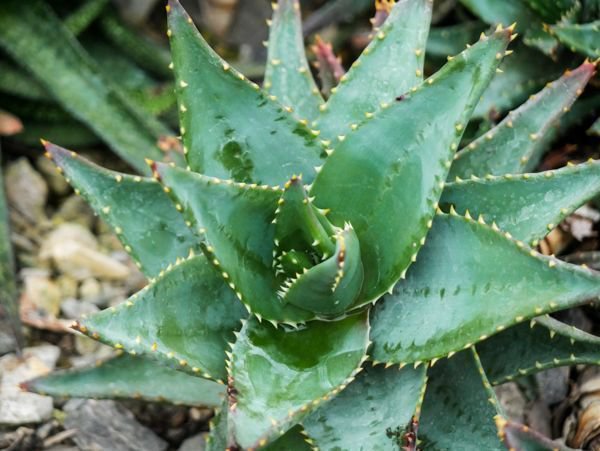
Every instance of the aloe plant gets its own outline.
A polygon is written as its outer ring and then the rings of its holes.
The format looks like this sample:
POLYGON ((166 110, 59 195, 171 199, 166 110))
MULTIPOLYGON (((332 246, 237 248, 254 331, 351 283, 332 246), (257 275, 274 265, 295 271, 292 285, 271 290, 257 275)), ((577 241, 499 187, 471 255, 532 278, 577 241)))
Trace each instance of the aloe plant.
POLYGON ((170 0, 167 11, 186 169, 148 160, 153 177, 132 176, 103 169, 54 144, 45 142, 46 152, 73 186, 113 229, 150 284, 122 304, 80 320, 73 328, 120 351, 122 356, 96 368, 56 374, 27 383, 27 389, 59 396, 138 397, 219 406, 208 441, 209 449, 416 449, 494 450, 519 444, 545 449, 553 444, 506 420, 491 385, 558 365, 600 362, 598 339, 545 316, 600 296, 600 277, 595 271, 537 253, 534 245, 565 217, 599 192, 600 163, 594 161, 552 172, 515 174, 533 169, 553 123, 572 104, 594 72, 594 64, 585 63, 542 90, 481 139, 459 151, 464 128, 514 38, 513 29, 500 27, 452 58, 438 73, 423 79, 423 60, 431 13, 430 0, 398 1, 370 44, 325 102, 311 78, 302 49, 299 3, 294 0, 281 0, 274 5, 266 84, 262 89, 219 57, 204 40, 177 1, 170 0))
POLYGON ((550 55, 557 53, 558 46, 562 44, 574 51, 585 55, 591 58, 598 58, 600 54, 600 9, 596 0, 559 0, 555 1, 535 0, 509 0, 505 2, 495 2, 491 0, 461 0, 461 2, 475 14, 487 23, 508 23, 517 22, 519 31, 524 33, 524 42, 550 55))
MULTIPOLYGON (((492 0, 461 0, 462 4, 485 23, 491 25, 516 23, 516 29, 521 36, 520 42, 522 46, 515 58, 506 60, 501 67, 503 72, 496 77, 474 113, 474 117, 484 118, 489 115, 493 116, 504 113, 517 105, 548 82, 556 78, 557 72, 563 70, 584 57, 594 60, 600 58, 600 9, 597 0, 559 0, 555 1, 535 0, 510 0, 499 2, 492 0)), ((466 23, 450 27, 444 27, 434 32, 434 41, 431 46, 433 50, 440 50, 464 41, 472 27, 466 23), (440 33, 446 33, 446 39, 440 39, 440 33)), ((571 113, 569 120, 590 117, 594 113, 593 108, 589 108, 571 113)))

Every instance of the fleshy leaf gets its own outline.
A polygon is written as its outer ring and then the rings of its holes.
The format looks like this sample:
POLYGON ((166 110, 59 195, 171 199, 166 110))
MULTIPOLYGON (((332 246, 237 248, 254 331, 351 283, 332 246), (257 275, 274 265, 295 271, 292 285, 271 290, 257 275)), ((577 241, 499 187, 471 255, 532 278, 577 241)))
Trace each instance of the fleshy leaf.
POLYGON ((345 388, 353 379, 366 357, 369 327, 366 313, 360 313, 335 322, 309 322, 303 329, 291 331, 260 324, 253 317, 246 322, 233 348, 231 361, 229 365, 230 379, 229 387, 230 399, 229 419, 232 423, 235 440, 243 449, 265 445, 303 419, 310 412, 345 388))
POLYGON ((426 380, 426 369, 425 365, 417 369, 407 367, 400 370, 396 367, 387 369, 382 365, 366 368, 343 392, 311 414, 303 423, 307 433, 317 448, 327 450, 372 450, 395 449, 402 445, 401 438, 417 409, 426 380))
POLYGON ((150 40, 136 32, 135 28, 128 25, 121 19, 114 8, 108 8, 100 18, 99 25, 104 35, 112 44, 126 55, 129 60, 135 62, 135 64, 162 78, 172 78, 172 73, 168 67, 170 59, 170 54, 169 49, 150 40))
MULTIPOLYGON (((206 440, 206 451, 222 451, 228 449, 235 449, 232 445, 232 441, 229 430, 230 426, 228 419, 228 409, 226 401, 224 406, 215 413, 215 417, 210 421, 210 433, 206 440)), ((281 436, 260 449, 264 451, 310 451, 314 449, 308 442, 306 434, 300 425, 296 425, 290 429, 281 436)))
POLYGON ((336 316, 344 312, 349 307, 359 294, 362 286, 364 272, 360 256, 360 247, 358 239, 353 229, 348 225, 344 229, 335 234, 336 246, 332 256, 310 268, 289 282, 288 286, 284 290, 283 301, 325 316, 329 315, 336 316))
POLYGON ((600 194, 600 161, 589 161, 588 163, 567 167, 557 170, 531 174, 495 176, 446 184, 440 203, 443 209, 452 204, 460 214, 465 214, 467 210, 475 217, 482 215, 487 222, 495 222, 503 231, 511 233, 516 239, 529 242, 541 239, 566 217, 582 205, 600 194))
POLYGON ((550 317, 543 316, 532 320, 530 324, 521 324, 494 336, 476 346, 491 383, 496 385, 516 378, 559 366, 566 366, 578 364, 600 365, 600 338, 582 331, 550 317))
POLYGON ((457 154, 451 168, 449 178, 479 176, 526 172, 532 170, 537 166, 542 153, 550 143, 546 139, 552 124, 568 110, 594 73, 595 64, 585 63, 573 71, 568 71, 563 77, 551 83, 540 92, 531 97, 526 103, 511 113, 499 124, 484 135, 469 144, 469 146, 457 154))
POLYGON ((65 26, 73 35, 77 36, 89 27, 92 22, 94 22, 109 2, 106 0, 86 0, 65 18, 64 23, 65 26))
POLYGON ((223 381, 226 375, 224 360, 228 344, 234 340, 234 332, 242 326, 240 322, 247 314, 231 290, 203 255, 190 258, 174 266, 142 290, 117 307, 112 307, 82 320, 78 328, 81 332, 118 349, 156 359, 162 363, 198 376, 223 381))
POLYGON ((493 0, 460 0, 462 4, 466 6, 471 12, 489 24, 501 24, 508 25, 516 21, 521 26, 527 26, 534 20, 534 14, 523 2, 523 0, 507 0, 500 2, 493 0))
POLYGON ((438 451, 448 450, 477 451, 506 451, 498 437, 494 419, 498 414, 498 402, 482 369, 476 353, 471 350, 466 350, 449 359, 445 359, 430 369, 420 422, 419 433, 420 449, 438 451))
POLYGON ((72 152, 50 143, 44 143, 49 157, 53 160, 69 182, 84 198, 102 219, 111 226, 126 249, 147 277, 154 277, 179 258, 186 258, 192 250, 198 250, 199 240, 186 225, 184 220, 163 190, 162 186, 153 179, 129 175, 107 170, 91 163, 72 152))
POLYGON ((576 0, 555 0, 551 1, 543 0, 524 0, 524 3, 530 7, 534 11, 547 23, 554 23, 559 21, 568 11, 576 6, 576 0))
POLYGON ((314 206, 303 185, 301 176, 293 176, 284 186, 284 191, 279 201, 275 215, 275 239, 277 243, 278 254, 284 251, 311 251, 320 255, 331 256, 335 249, 335 244, 333 239, 334 229, 326 217, 326 211, 320 210, 314 206))
POLYGON ((314 175, 313 167, 319 164, 324 153, 323 147, 307 127, 295 119, 271 98, 261 91, 258 85, 251 82, 225 62, 209 47, 177 0, 169 0, 168 20, 179 105, 181 129, 185 154, 192 170, 213 176, 244 182, 271 184, 282 183, 294 174, 303 173, 308 180, 314 175))
POLYGON ((332 140, 351 131, 351 125, 363 122, 366 114, 371 114, 381 109, 381 103, 392 103, 396 97, 405 93, 422 81, 425 49, 431 16, 432 2, 428 0, 400 0, 393 8, 389 16, 382 26, 375 33, 375 37, 354 64, 350 70, 340 81, 339 85, 331 90, 332 95, 324 106, 322 116, 315 124, 326 139, 332 140))
MULTIPOLYGON (((51 98, 44 86, 35 79, 31 77, 21 69, 5 61, 0 61, 0 91, 11 95, 31 100, 42 100, 47 101, 51 98)), ((37 140, 39 143, 39 136, 37 140)))
POLYGON ((257 317, 273 321, 296 322, 314 318, 314 314, 289 304, 285 305, 276 294, 283 280, 282 276, 278 278, 273 267, 274 237, 275 226, 272 222, 274 218, 278 200, 282 193, 280 187, 259 186, 220 180, 158 163, 155 170, 156 174, 178 199, 180 209, 192 212, 207 241, 205 252, 238 297, 257 317))
POLYGON ((315 448, 306 440, 308 440, 301 426, 295 426, 273 442, 261 449, 265 451, 311 451, 315 448))
POLYGON ((228 411, 228 401, 226 398, 219 408, 215 409, 215 416, 209 421, 210 432, 206 437, 205 443, 206 447, 206 451, 222 451, 228 449, 230 440, 229 434, 228 411))
POLYGON ((477 41, 481 33, 487 29, 487 25, 479 21, 470 21, 455 25, 440 27, 431 27, 427 41, 426 54, 427 58, 443 58, 444 60, 450 55, 454 55, 461 52, 467 44, 477 41))
POLYGON ((349 224, 345 224, 343 229, 335 228, 326 217, 326 212, 315 207, 306 192, 300 177, 293 176, 285 185, 275 213, 275 259, 273 263, 276 275, 281 274, 286 276, 279 294, 283 302, 326 316, 341 314, 351 305, 361 291, 363 278, 363 269, 360 254, 360 245, 355 232, 349 224))
POLYGON ((521 44, 515 46, 514 53, 509 58, 505 58, 500 67, 502 73, 497 73, 482 97, 474 112, 473 117, 478 118, 495 118, 499 115, 517 106, 528 99, 529 95, 544 87, 546 83, 561 76, 564 66, 559 64, 535 50, 521 44))
POLYGON ((268 57, 264 81, 264 89, 270 94, 275 96, 282 105, 293 108, 295 115, 301 119, 315 120, 319 113, 319 107, 323 101, 312 75, 306 57, 300 15, 300 5, 298 0, 279 0, 274 4, 274 13, 270 29, 268 48, 268 57))
POLYGON ((139 171, 148 171, 143 158, 162 159, 164 155, 157 147, 158 136, 171 134, 169 129, 148 115, 133 106, 121 89, 103 77, 95 63, 60 21, 48 5, 39 0, 28 2, 26 9, 18 0, 0 1, 0 45, 37 78, 54 97, 60 105, 92 129, 118 154, 139 171))
POLYGON ((594 22, 583 24, 559 24, 551 27, 551 32, 564 44, 574 51, 579 52, 591 58, 596 59, 600 57, 600 19, 594 22))
POLYGON ((558 46, 558 42, 547 32, 541 19, 521 0, 505 0, 501 1, 493 0, 461 0, 461 3, 467 7, 473 14, 489 24, 495 26, 499 24, 507 25, 513 23, 517 23, 517 32, 524 33, 523 40, 526 44, 537 48, 548 55, 554 55, 558 46))
POLYGON ((124 354, 118 357, 100 363, 93 367, 61 371, 26 382, 23 387, 29 391, 59 397, 96 398, 142 399, 150 401, 166 401, 176 404, 212 407, 221 405, 225 396, 225 387, 221 384, 201 378, 191 376, 179 371, 161 365, 147 358, 124 354))
POLYGON ((552 257, 545 257, 499 231, 470 219, 451 215, 438 215, 418 260, 410 269, 406 280, 396 286, 392 295, 377 303, 371 313, 373 352, 374 360, 395 363, 431 360, 470 346, 496 333, 532 317, 578 305, 593 297, 600 295, 600 277, 589 270, 562 262, 552 257))
POLYGON ((391 288, 409 265, 422 244, 427 233, 455 151, 474 107, 497 67, 511 36, 510 29, 502 29, 485 38, 450 61, 438 72, 401 100, 395 101, 359 127, 340 143, 327 160, 312 186, 311 192, 318 207, 331 209, 328 219, 338 227, 347 222, 351 223, 359 238, 365 274, 360 304, 372 301, 391 288))
POLYGON ((322 39, 317 34, 313 45, 309 48, 315 57, 314 66, 318 69, 317 74, 320 84, 322 94, 329 97, 333 88, 338 85, 339 82, 346 73, 346 69, 342 66, 342 59, 334 53, 332 44, 322 39))
POLYGON ((530 429, 529 427, 512 421, 509 421, 501 417, 496 417, 496 422, 498 429, 498 434, 502 439, 504 443, 509 450, 529 451, 577 451, 564 445, 558 441, 553 441, 539 433, 530 429))

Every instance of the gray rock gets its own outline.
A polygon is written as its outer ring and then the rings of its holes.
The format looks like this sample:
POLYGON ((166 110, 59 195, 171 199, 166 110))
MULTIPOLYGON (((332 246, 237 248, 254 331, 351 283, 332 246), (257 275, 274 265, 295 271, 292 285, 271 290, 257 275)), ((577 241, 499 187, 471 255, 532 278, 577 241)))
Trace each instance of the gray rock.
POLYGON ((58 285, 51 280, 47 271, 30 268, 26 268, 21 273, 24 283, 24 291, 30 303, 47 314, 52 317, 57 317, 60 311, 61 299, 61 292, 58 285))
POLYGON ((70 223, 76 223, 81 225, 87 229, 92 229, 95 219, 94 212, 86 201, 81 197, 77 195, 72 195, 64 200, 57 211, 52 217, 52 222, 55 224, 70 223))
POLYGON ((84 315, 89 315, 98 312, 100 309, 94 304, 90 302, 78 300, 73 298, 68 298, 63 301, 61 305, 61 310, 66 318, 75 320, 80 319, 84 315))
POLYGON ((45 220, 46 216, 44 210, 48 193, 48 188, 45 181, 41 175, 34 169, 26 158, 22 157, 8 165, 5 176, 6 194, 10 206, 14 208, 31 222, 36 223, 45 220))
POLYGON ((64 223, 46 237, 41 247, 40 254, 40 259, 51 259, 60 271, 78 280, 82 280, 92 277, 103 279, 118 280, 126 279, 130 273, 129 268, 125 265, 98 250, 98 244, 96 238, 83 226, 73 223, 64 223))
POLYGON ((67 414, 64 422, 66 429, 76 429, 77 433, 72 438, 80 449, 90 451, 101 451, 105 450, 118 451, 163 451, 169 446, 166 442, 154 434, 151 430, 137 422, 132 413, 113 401, 105 401, 72 399, 63 407, 67 414))
POLYGON ((62 195, 66 194, 70 190, 70 186, 66 181, 64 176, 56 170, 55 164, 49 159, 44 156, 39 156, 35 162, 36 167, 41 174, 43 175, 52 191, 57 194, 62 195))
POLYGON ((96 279, 92 278, 88 278, 83 281, 82 282, 79 288, 79 295, 82 300, 89 300, 92 302, 100 296, 102 292, 102 288, 100 283, 96 279))
POLYGON ((569 367, 560 367, 543 371, 534 375, 539 388, 540 399, 549 406, 556 404, 564 400, 568 393, 569 387, 569 367))
POLYGON ((206 433, 201 433, 188 438, 184 441, 178 449, 178 451, 204 451, 206 445, 205 441, 206 433))
POLYGON ((497 397, 502 407, 509 419, 518 422, 523 423, 525 416, 525 412, 527 401, 524 395, 521 391, 516 383, 512 382, 508 382, 500 385, 494 388, 497 397))
POLYGON ((8 354, 0 358, 0 424, 17 425, 43 422, 51 418, 53 410, 53 403, 52 398, 31 393, 22 392, 18 384, 33 378, 46 374, 53 369, 60 354, 60 349, 52 344, 24 349, 22 359, 13 354, 8 354))

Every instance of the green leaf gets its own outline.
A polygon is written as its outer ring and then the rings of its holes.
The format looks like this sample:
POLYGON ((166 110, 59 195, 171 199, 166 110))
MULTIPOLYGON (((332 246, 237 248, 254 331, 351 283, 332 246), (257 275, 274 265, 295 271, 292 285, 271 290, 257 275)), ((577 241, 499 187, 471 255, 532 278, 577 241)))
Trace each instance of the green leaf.
POLYGON ((426 49, 426 58, 443 58, 444 60, 450 55, 454 55, 461 52, 467 44, 477 41, 481 33, 487 29, 487 25, 475 20, 475 21, 464 22, 457 25, 438 27, 432 27, 429 32, 426 49))
POLYGON ((331 90, 332 94, 325 105, 321 118, 314 124, 329 141, 350 132, 352 125, 365 121, 365 115, 381 110, 381 103, 392 103, 396 97, 405 93, 422 81, 425 49, 431 14, 432 2, 428 0, 402 0, 395 5, 386 21, 375 33, 375 37, 355 62, 350 70, 340 81, 339 85, 331 90))
POLYGON ((502 1, 492 0, 461 0, 461 3, 469 9, 473 14, 489 24, 495 26, 499 24, 508 25, 512 23, 516 23, 517 31, 524 34, 523 40, 526 44, 537 48, 548 55, 554 55, 558 45, 557 41, 545 30, 543 21, 526 5, 523 0, 506 0, 502 1))
POLYGON ((89 336, 116 348, 155 359, 159 362, 202 377, 223 381, 226 376, 224 360, 227 347, 234 339, 234 333, 241 325, 240 320, 246 316, 243 307, 236 299, 234 294, 203 255, 188 258, 176 265, 139 292, 117 307, 112 307, 83 320, 77 328, 89 336))
POLYGON ((532 317, 581 304, 587 300, 600 294, 600 277, 591 271, 544 256, 507 237, 498 230, 460 216, 438 215, 424 247, 408 273, 407 279, 396 286, 392 295, 377 303, 371 313, 373 358, 378 361, 399 363, 432 360, 468 347, 496 333, 532 317))
MULTIPOLYGON (((558 122, 553 130, 551 131, 555 136, 554 140, 564 137, 569 132, 571 128, 583 125, 598 116, 598 112, 600 112, 600 93, 595 93, 597 94, 579 98, 571 108, 558 122)), ((591 133, 589 129, 587 133, 591 133)))
POLYGON ((108 40, 113 43, 115 47, 122 51, 139 66, 162 78, 172 79, 172 73, 168 67, 170 60, 170 53, 168 48, 151 41, 142 36, 121 21, 116 13, 111 9, 104 12, 99 21, 100 28, 108 40))
MULTIPOLYGON (((215 417, 210 421, 210 433, 206 440, 206 451, 222 451, 226 449, 233 449, 231 436, 229 430, 227 400, 224 406, 215 413, 215 417)), ((296 425, 283 434, 283 435, 260 449, 264 451, 310 451, 314 449, 310 444, 305 432, 300 425, 296 425)))
POLYGON ((563 77, 551 83, 540 92, 533 96, 524 104, 512 112, 494 128, 470 144, 456 155, 449 176, 451 180, 455 177, 465 178, 470 176, 501 175, 508 173, 517 173, 530 171, 536 167, 542 154, 550 143, 546 138, 553 123, 568 110, 594 73, 595 66, 590 63, 584 63, 577 69, 567 72, 563 77))
POLYGON ((226 397, 219 407, 215 409, 215 413, 213 417, 209 422, 210 431, 205 440, 206 451, 222 451, 227 449, 230 445, 228 414, 228 401, 226 397))
POLYGON ((600 193, 600 162, 591 160, 587 163, 568 167, 557 170, 531 174, 495 176, 446 184, 440 203, 443 209, 452 204, 460 214, 464 215, 467 210, 475 217, 482 215, 487 222, 495 222, 503 231, 511 233, 515 238, 529 243, 541 239, 566 217, 582 205, 594 198, 600 193))
POLYGON ((576 7, 577 1, 575 0, 555 0, 551 1, 543 0, 524 0, 526 4, 542 18, 546 23, 553 23, 557 22, 570 10, 576 7))
POLYGON ((548 316, 543 316, 533 320, 528 324, 520 324, 490 338, 476 346, 491 383, 495 385, 510 381, 516 378, 559 366, 568 366, 578 364, 600 365, 600 338, 570 326, 548 316))
POLYGON ((551 27, 551 32, 564 44, 569 47, 572 51, 581 53, 591 58, 596 59, 600 57, 600 20, 585 24, 558 24, 551 27))
MULTIPOLYGON (((302 183, 302 176, 293 176, 285 185, 275 213, 275 239, 277 243, 277 250, 279 255, 283 256, 282 251, 297 251, 312 252, 322 256, 329 256, 333 254, 336 246, 333 238, 334 228, 326 218, 327 211, 316 209, 306 191, 306 187, 302 183)), ((301 272, 306 266, 299 265, 295 272, 301 272)))
POLYGON ((84 125, 74 120, 67 120, 60 123, 53 123, 43 122, 26 119, 23 120, 24 128, 22 132, 10 138, 29 146, 38 146, 40 142, 40 135, 49 141, 56 141, 60 140, 61 144, 67 147, 77 148, 78 147, 86 147, 91 148, 92 146, 100 144, 99 138, 84 125))
POLYGON ((15 267, 14 258, 10 236, 9 215, 8 207, 5 196, 5 191, 4 180, 0 169, 0 325, 5 330, 11 332, 17 346, 22 349, 24 343, 24 339, 21 328, 18 304, 17 289, 15 279, 15 267))
POLYGON ((481 367, 477 354, 473 351, 468 350, 459 353, 451 359, 445 359, 430 369, 420 422, 419 433, 420 449, 427 451, 459 450, 464 451, 500 451, 505 450, 497 435, 494 417, 499 415, 497 399, 481 367))
POLYGON ((546 24, 538 20, 534 21, 536 22, 531 23, 529 27, 525 32, 523 36, 523 42, 527 45, 538 49, 545 54, 556 60, 559 48, 559 42, 550 32, 546 24))
POLYGON ((265 451, 311 451, 315 449, 309 442, 301 426, 295 426, 273 442, 261 449, 265 451))
MULTIPOLYGON (((517 45, 512 56, 505 58, 500 68, 503 72, 496 75, 485 92, 476 108, 473 117, 478 118, 494 118, 499 114, 506 112, 527 100, 529 95, 544 87, 546 83, 561 76, 563 71, 562 66, 541 53, 523 45, 517 45)), ((499 4, 503 2, 494 2, 499 4)))
POLYGON ((336 246, 332 256, 291 279, 283 290, 283 301, 322 315, 335 317, 346 311, 359 294, 362 286, 364 272, 360 256, 360 247, 356 233, 349 225, 335 234, 336 246))
POLYGON ((314 167, 319 164, 324 153, 324 147, 320 145, 311 131, 260 90, 258 86, 233 69, 214 52, 203 39, 177 0, 170 0, 168 18, 179 105, 181 129, 185 154, 192 170, 225 179, 263 184, 273 184, 282 183, 294 174, 303 174, 309 182, 314 176, 314 167))
POLYGON ((290 331, 260 324, 253 317, 245 323, 233 348, 232 359, 229 364, 230 380, 230 407, 229 415, 236 443, 243 448, 263 446, 299 422, 310 412, 345 388, 354 378, 366 356, 369 329, 366 312, 334 322, 309 322, 303 329, 290 331))
POLYGON ((392 287, 411 262, 429 229, 452 157, 473 109, 495 70, 510 38, 510 30, 505 29, 485 38, 453 59, 438 72, 404 98, 377 113, 340 143, 328 158, 312 187, 311 192, 318 207, 330 209, 329 220, 338 227, 347 222, 351 223, 359 238, 364 269, 364 283, 359 305, 376 299, 392 287))
POLYGON ((291 305, 284 305, 276 293, 283 281, 282 277, 277 277, 273 266, 274 238, 275 226, 272 222, 274 218, 278 200, 282 193, 279 187, 260 186, 229 182, 176 168, 163 164, 157 164, 156 174, 178 199, 179 208, 192 213, 207 241, 205 252, 238 297, 250 311, 260 319, 264 318, 273 321, 297 322, 313 318, 314 314, 291 305))
POLYGON ((37 101, 10 95, 0 95, 0 102, 3 108, 20 118, 57 124, 72 120, 71 115, 58 105, 49 101, 37 101))
POLYGON ((105 169, 95 165, 67 150, 50 143, 45 143, 46 151, 76 191, 81 194, 99 216, 111 226, 124 246, 147 277, 154 277, 179 258, 187 257, 191 251, 198 250, 199 240, 186 225, 183 218, 163 190, 162 186, 153 179, 127 175, 105 169))
POLYGON ((96 65, 45 3, 39 0, 28 2, 26 9, 18 0, 9 0, 0 2, 0 45, 39 80, 60 104, 64 108, 92 129, 117 153, 139 171, 148 171, 143 158, 163 159, 163 155, 157 146, 158 136, 169 134, 169 130, 150 116, 134 108, 119 88, 102 77, 96 65))
POLYGON ((519 27, 527 27, 531 22, 536 20, 532 11, 524 4, 523 0, 505 0, 501 2, 494 0, 459 0, 465 6, 475 15, 491 25, 502 24, 506 26, 516 22, 519 27))
POLYGON ((22 97, 27 99, 48 101, 49 95, 45 88, 36 80, 23 71, 4 61, 0 61, 0 91, 16 96, 22 97))
POLYGON ((149 359, 124 354, 91 367, 56 372, 49 375, 26 382, 24 386, 28 391, 58 397, 137 399, 143 399, 149 401, 166 401, 176 404, 212 407, 221 405, 225 396, 225 387, 221 384, 201 378, 194 377, 159 364, 149 359))
POLYGON ((293 108, 295 116, 313 121, 319 114, 319 107, 323 101, 312 75, 306 58, 301 22, 299 0, 277 0, 270 29, 268 48, 268 57, 264 81, 264 89, 270 94, 275 96, 282 105, 293 108))
MULTIPOLYGON (((151 75, 138 66, 122 52, 109 44, 100 40, 85 36, 82 40, 82 44, 86 50, 94 60, 102 63, 99 69, 106 78, 118 84, 129 93, 136 90, 147 88, 159 89, 160 85, 153 79, 151 75)), ((173 85, 170 90, 174 92, 173 85)))
POLYGON ((72 34, 76 36, 80 34, 89 27, 91 23, 95 21, 105 8, 109 1, 110 0, 85 0, 80 6, 68 15, 64 21, 64 25, 72 34))
POLYGON ((307 433, 317 448, 328 450, 372 450, 397 449, 403 444, 398 442, 418 407, 426 379, 426 366, 416 369, 407 367, 401 370, 395 367, 386 369, 382 366, 368 367, 342 392, 333 399, 313 412, 303 423, 307 433))
POLYGON ((363 270, 360 254, 360 246, 356 234, 350 225, 346 224, 343 229, 335 228, 326 217, 327 212, 316 208, 312 203, 312 198, 308 197, 300 177, 293 176, 285 185, 275 213, 275 240, 276 245, 274 267, 276 274, 284 274, 283 286, 279 292, 282 301, 319 314, 336 316, 345 311, 352 303, 360 292, 363 279, 363 270))
POLYGON ((498 429, 498 433, 509 450, 530 451, 577 451, 564 445, 558 441, 552 441, 538 432, 532 430, 528 427, 512 421, 508 421, 501 417, 497 417, 496 421, 498 429))

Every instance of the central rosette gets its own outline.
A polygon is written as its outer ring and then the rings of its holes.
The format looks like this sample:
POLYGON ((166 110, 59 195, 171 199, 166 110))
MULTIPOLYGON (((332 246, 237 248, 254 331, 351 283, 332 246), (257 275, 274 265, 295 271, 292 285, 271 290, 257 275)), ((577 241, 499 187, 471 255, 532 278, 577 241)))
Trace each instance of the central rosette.
POLYGON ((275 249, 273 253, 273 266, 277 280, 282 288, 277 292, 282 301, 322 315, 337 315, 349 308, 360 293, 363 280, 363 267, 361 262, 359 241, 353 227, 347 222, 342 228, 334 226, 327 218, 328 210, 319 209, 313 203, 302 182, 301 176, 293 176, 286 184, 275 213, 275 249))

